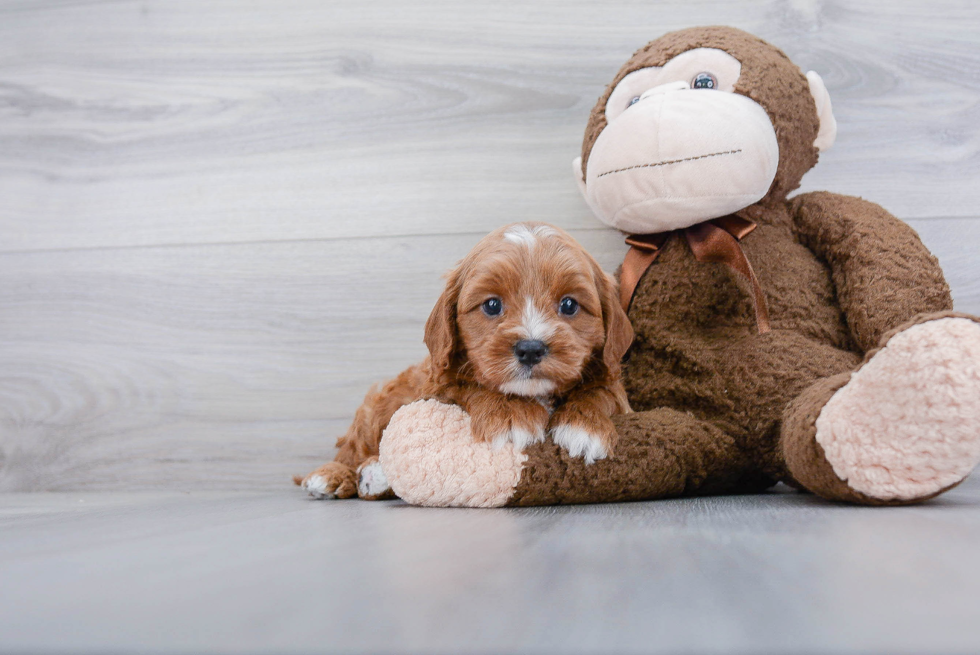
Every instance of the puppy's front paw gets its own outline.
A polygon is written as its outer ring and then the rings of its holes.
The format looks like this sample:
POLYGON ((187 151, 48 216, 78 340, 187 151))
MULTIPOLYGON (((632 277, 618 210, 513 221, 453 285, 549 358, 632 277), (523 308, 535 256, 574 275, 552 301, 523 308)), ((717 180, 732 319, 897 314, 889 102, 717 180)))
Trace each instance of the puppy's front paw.
POLYGON ((377 457, 372 457, 363 462, 358 468, 357 473, 358 478, 357 487, 359 498, 366 500, 384 500, 397 498, 391 489, 380 463, 377 457))
POLYGON ((551 434, 553 441, 568 452, 571 457, 584 457, 586 464, 593 464, 596 460, 606 458, 609 454, 607 440, 601 436, 575 424, 565 424, 552 427, 551 434))
POLYGON ((513 426, 494 436, 491 441, 493 448, 500 449, 509 443, 513 443, 517 450, 521 450, 530 445, 543 442, 545 438, 544 425, 534 426, 530 429, 513 426))
POLYGON ((583 457, 587 465, 610 456, 616 435, 615 427, 610 418, 591 404, 570 402, 554 413, 551 419, 549 429, 553 441, 568 452, 571 457, 583 457))
POLYGON ((498 449, 511 442, 519 451, 530 445, 543 442, 548 418, 548 411, 537 402, 521 400, 498 400, 494 403, 474 404, 470 407, 471 427, 475 440, 479 442, 489 442, 498 449))
POLYGON ((356 474, 351 468, 338 462, 330 462, 320 467, 304 478, 294 477, 294 483, 308 491, 310 496, 316 499, 342 499, 356 496, 358 492, 356 474))

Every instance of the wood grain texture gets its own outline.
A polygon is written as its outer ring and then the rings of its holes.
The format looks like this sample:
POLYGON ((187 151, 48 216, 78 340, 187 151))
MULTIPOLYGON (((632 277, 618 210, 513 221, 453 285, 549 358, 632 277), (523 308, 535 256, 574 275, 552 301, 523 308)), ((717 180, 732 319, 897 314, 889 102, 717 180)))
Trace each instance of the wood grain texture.
POLYGON ((517 219, 545 220, 569 229, 611 270, 623 252, 618 235, 599 226, 577 195, 570 172, 588 112, 617 68, 633 50, 665 31, 706 22, 744 27, 778 45, 805 69, 818 70, 829 87, 840 127, 838 142, 804 180, 804 190, 823 188, 865 196, 911 222, 945 266, 959 309, 980 314, 978 135, 980 112, 980 6, 972 2, 831 2, 783 1, 490 3, 284 2, 6 2, 0 11, 0 490, 176 488, 270 489, 326 458, 368 386, 422 357, 421 328, 441 285, 439 276, 488 230, 517 219))
POLYGON ((590 108, 630 52, 665 31, 707 22, 744 27, 783 48, 801 67, 821 72, 832 95, 840 127, 838 144, 806 179, 806 189, 828 189, 872 198, 903 218, 975 215, 979 204, 980 40, 980 10, 974 1, 943 2, 690 1, 597 3, 313 1, 189 3, 139 2, 1 3, 0 8, 0 184, 0 250, 15 250, 489 231, 503 222, 523 218, 559 219, 570 228, 595 225, 577 195, 569 173, 590 108))
POLYGON ((480 510, 412 508, 398 502, 308 501, 299 492, 229 493, 0 494, 0 651, 15 653, 561 653, 976 653, 980 648, 979 567, 975 553, 980 534, 980 479, 970 481, 926 505, 883 509, 845 506, 794 493, 574 507, 480 510))

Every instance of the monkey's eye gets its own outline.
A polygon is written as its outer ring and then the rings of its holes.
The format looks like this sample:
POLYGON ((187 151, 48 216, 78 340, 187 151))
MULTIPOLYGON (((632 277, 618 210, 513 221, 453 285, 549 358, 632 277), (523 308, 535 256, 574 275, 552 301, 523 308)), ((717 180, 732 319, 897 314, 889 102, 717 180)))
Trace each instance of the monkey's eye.
POLYGON ((715 89, 717 86, 717 81, 715 77, 709 73, 703 72, 695 76, 691 83, 691 89, 715 89))
POLYGON ((568 316, 572 316, 576 314, 580 304, 573 298, 567 296, 562 298, 559 304, 559 312, 563 315, 568 316))
POLYGON ((486 315, 492 317, 500 315, 502 311, 502 303, 500 299, 495 297, 491 297, 482 303, 481 308, 486 315))
POLYGON ((628 104, 628 106, 631 106, 636 103, 640 100, 640 96, 636 96, 632 98, 628 104))

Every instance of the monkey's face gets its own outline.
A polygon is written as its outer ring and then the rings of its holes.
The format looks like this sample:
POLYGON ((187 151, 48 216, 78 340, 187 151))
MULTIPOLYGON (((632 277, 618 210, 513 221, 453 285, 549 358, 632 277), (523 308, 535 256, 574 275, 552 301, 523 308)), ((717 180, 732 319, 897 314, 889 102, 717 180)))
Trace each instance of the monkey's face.
POLYGON ((743 64, 724 50, 698 47, 674 57, 661 66, 640 68, 624 76, 609 94, 604 110, 605 125, 593 144, 584 168, 580 158, 575 161, 575 172, 585 199, 600 220, 627 233, 651 233, 681 228, 736 212, 762 199, 768 192, 778 170, 780 156, 777 134, 765 108, 752 99, 735 91, 743 64))

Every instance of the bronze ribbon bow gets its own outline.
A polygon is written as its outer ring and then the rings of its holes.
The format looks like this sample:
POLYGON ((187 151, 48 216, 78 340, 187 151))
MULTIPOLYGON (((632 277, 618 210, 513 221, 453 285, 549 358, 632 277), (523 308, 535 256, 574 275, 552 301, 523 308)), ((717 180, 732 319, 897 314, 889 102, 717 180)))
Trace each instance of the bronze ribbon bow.
POLYGON ((667 241, 674 233, 683 233, 696 259, 702 262, 722 263, 749 281, 752 285, 754 306, 758 331, 763 335, 771 330, 765 295, 752 268, 739 242, 758 226, 753 222, 735 215, 729 215, 679 230, 648 235, 632 235, 626 238, 626 243, 631 246, 623 261, 620 283, 620 298, 624 310, 628 311, 636 288, 642 276, 659 255, 667 241))

